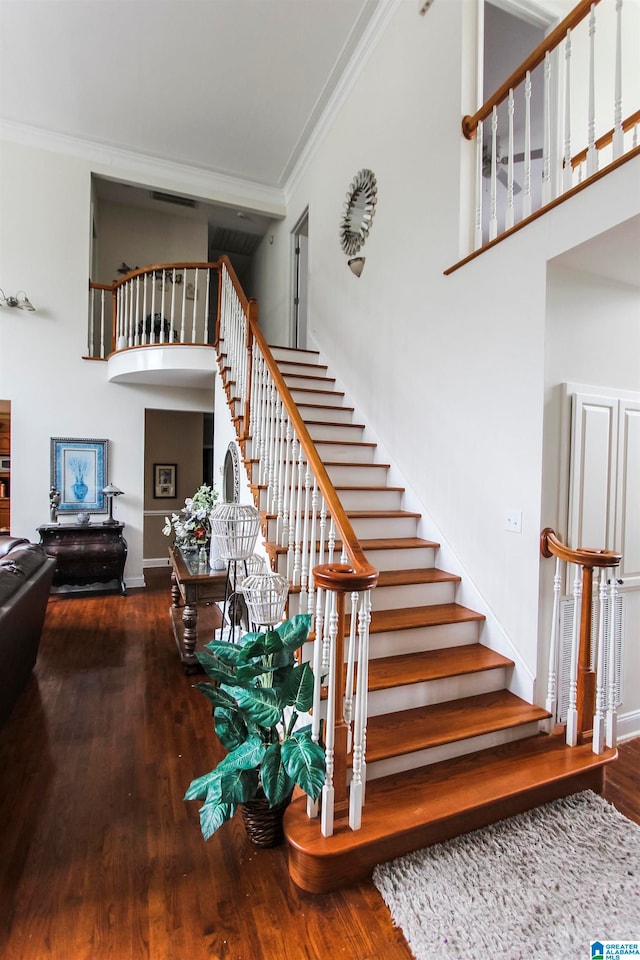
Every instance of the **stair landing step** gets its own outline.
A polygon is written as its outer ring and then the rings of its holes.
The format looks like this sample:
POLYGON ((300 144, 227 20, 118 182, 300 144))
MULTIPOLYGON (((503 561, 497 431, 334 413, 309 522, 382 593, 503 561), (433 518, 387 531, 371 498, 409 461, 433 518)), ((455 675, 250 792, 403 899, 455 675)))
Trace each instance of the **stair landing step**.
POLYGON ((384 715, 369 717, 367 725, 367 763, 433 748, 503 730, 511 729, 546 719, 550 715, 544 709, 527 703, 508 691, 503 690, 384 715))
POLYGON ((560 797, 585 789, 602 790, 603 767, 617 757, 616 749, 608 749, 601 755, 593 754, 590 744, 572 748, 566 746, 561 738, 539 735, 528 740, 516 742, 367 783, 367 792, 360 830, 352 831, 345 820, 336 821, 333 837, 322 837, 319 820, 306 817, 306 797, 297 797, 286 811, 284 823, 289 849, 289 874, 299 888, 314 893, 323 893, 368 877, 376 864, 476 829, 560 797))
POLYGON ((369 661, 368 689, 371 691, 465 675, 514 666, 514 661, 479 643, 473 643, 454 647, 448 647, 402 655, 373 659, 369 661))

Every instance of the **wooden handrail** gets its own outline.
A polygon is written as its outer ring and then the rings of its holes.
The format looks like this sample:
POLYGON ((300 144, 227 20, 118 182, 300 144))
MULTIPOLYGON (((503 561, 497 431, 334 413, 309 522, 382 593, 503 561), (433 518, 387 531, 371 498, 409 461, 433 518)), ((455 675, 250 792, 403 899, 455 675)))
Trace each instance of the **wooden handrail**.
MULTIPOLYGON (((612 143, 614 136, 615 128, 612 128, 594 142, 595 149, 600 150, 612 143)), ((640 109, 632 114, 621 123, 623 133, 634 127, 635 125, 640 124, 640 109)), ((571 165, 573 169, 587 160, 588 148, 587 147, 571 159, 571 165)))
MULTIPOLYGON (((307 461, 329 510, 342 543, 352 563, 352 568, 339 564, 328 564, 314 568, 314 576, 321 579, 323 587, 342 593, 373 588, 377 584, 378 572, 368 561, 317 451, 313 441, 293 399, 258 323, 257 303, 253 309, 247 309, 247 321, 251 339, 257 343, 294 429, 307 457, 307 461)), ((241 293, 236 276, 227 257, 223 254, 221 261, 228 271, 237 293, 241 293)))
POLYGON ((524 81, 527 72, 532 70, 545 60, 546 52, 550 52, 563 41, 568 30, 572 29, 588 15, 592 6, 597 4, 601 0, 579 0, 575 8, 560 23, 513 72, 475 114, 465 116, 462 121, 462 132, 466 139, 472 139, 475 135, 478 124, 491 115, 493 108, 501 103, 509 94, 510 89, 514 89, 524 81))
POLYGON ((617 552, 603 549, 583 548, 572 549, 563 543, 557 536, 551 527, 547 527, 542 531, 540 541, 542 554, 546 559, 554 555, 564 561, 580 565, 590 569, 612 567, 618 566, 622 560, 622 555, 617 552))
POLYGON ((154 272, 165 271, 193 269, 219 269, 220 260, 213 262, 180 262, 149 265, 131 271, 119 279, 114 281, 111 287, 112 291, 116 291, 118 287, 136 277, 154 272))

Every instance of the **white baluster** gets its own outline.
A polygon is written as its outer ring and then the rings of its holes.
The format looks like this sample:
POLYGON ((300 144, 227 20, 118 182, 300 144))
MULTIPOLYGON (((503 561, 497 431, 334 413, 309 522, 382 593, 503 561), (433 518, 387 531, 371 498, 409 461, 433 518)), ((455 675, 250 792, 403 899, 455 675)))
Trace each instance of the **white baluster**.
POLYGON ((347 753, 351 752, 353 743, 353 731, 352 727, 353 715, 353 700, 356 653, 356 639, 358 604, 359 595, 354 590, 351 594, 351 604, 350 627, 347 654, 347 663, 343 712, 344 720, 347 727, 347 753))
POLYGON ((623 4, 622 0, 616 0, 616 26, 615 81, 614 122, 613 147, 613 159, 620 157, 624 151, 624 135, 622 125, 622 10, 623 4))
POLYGON ((94 352, 94 338, 95 316, 95 289, 91 287, 90 292, 89 328, 88 333, 88 355, 93 358, 94 352))
POLYGON ((102 289, 101 294, 100 326, 100 357, 105 358, 105 291, 102 289))
POLYGON ((601 754, 604 749, 605 717, 605 649, 606 645, 605 628, 605 620, 607 596, 607 574, 605 569, 601 569, 600 573, 598 597, 598 605, 597 646, 595 659, 596 675, 596 690, 595 713, 593 721, 593 731, 592 748, 594 753, 601 754))
POLYGON ((494 240, 497 236, 497 109, 494 105, 492 114, 491 135, 491 191, 490 210, 489 233, 489 240, 494 240))
POLYGON ((617 708, 616 663, 617 634, 616 623, 616 608, 618 592, 618 582, 616 578, 616 570, 612 570, 608 590, 609 614, 608 649, 607 655, 608 661, 607 706, 605 728, 606 747, 613 748, 617 743, 617 708))
POLYGON ((507 182, 507 205, 505 215, 505 231, 514 226, 514 166, 513 162, 514 150, 514 100, 513 89, 510 89, 508 99, 508 159, 507 182))
POLYGON ((196 267, 194 277, 194 293, 192 317, 191 343, 197 343, 197 302, 198 276, 199 268, 196 267))
POLYGON ((183 344, 185 341, 185 330, 186 308, 186 296, 188 284, 187 282, 188 276, 187 270, 185 268, 183 275, 183 280, 181 292, 181 302, 179 340, 183 344))
POLYGON ((573 594, 574 604, 570 671, 569 682, 569 704, 567 714, 566 741, 568 745, 573 746, 577 745, 577 725, 578 721, 577 706, 577 686, 579 643, 579 631, 581 612, 582 584, 581 579, 581 568, 575 564, 576 575, 575 573, 573 594))
POLYGON ((160 330, 159 331, 159 341, 162 345, 165 341, 164 316, 166 297, 166 271, 163 267, 162 271, 161 292, 160 330))
POLYGON ((283 506, 281 538, 280 542, 282 546, 288 546, 291 532, 290 515, 290 490, 293 467, 293 440, 294 432, 290 420, 287 418, 287 426, 285 438, 285 451, 284 455, 285 459, 284 463, 285 469, 283 483, 283 506))
POLYGON ((479 249, 483 244, 482 221, 483 176, 483 166, 484 162, 483 151, 483 123, 479 121, 476 131, 476 188, 474 243, 475 249, 479 249))
POLYGON ((319 496, 317 482, 313 476, 313 486, 311 500, 312 515, 310 539, 309 560, 309 584, 307 610, 308 614, 313 614, 315 607, 315 580, 313 573, 317 549, 316 545, 318 512, 319 496))
POLYGON ((277 475, 276 483, 277 491, 276 502, 275 506, 277 518, 276 531, 276 542, 281 543, 282 537, 285 494, 286 457, 287 453, 287 432, 289 428, 289 420, 284 403, 280 402, 280 411, 279 442, 278 452, 277 475))
POLYGON ((156 303, 156 291, 158 274, 153 270, 152 277, 152 290, 151 305, 150 328, 149 336, 151 345, 155 344, 155 325, 156 303))
POLYGON ((358 830, 361 826, 361 816, 365 798, 366 780, 366 739, 368 699, 369 630, 371 617, 371 598, 370 591, 366 591, 362 594, 358 619, 358 673, 356 695, 353 738, 352 776, 349 794, 349 822, 351 829, 358 830))
MULTIPOLYGON (((212 267, 206 270, 205 293, 204 318, 204 330, 203 343, 208 345, 209 339, 209 320, 210 298, 210 290, 212 267)), ((197 281, 194 281, 194 295, 196 298, 198 294, 197 281)))
POLYGON ((304 490, 303 525, 301 551, 300 598, 299 608, 301 612, 304 612, 307 602, 308 593, 309 561, 310 548, 309 539, 310 514, 311 506, 310 500, 311 494, 311 471, 307 462, 304 477, 304 490))
POLYGON ((144 323, 140 323, 140 275, 137 275, 135 280, 136 290, 135 316, 134 321, 134 343, 139 346, 140 343, 140 330, 144 327, 144 323))
POLYGON ((523 219, 531 215, 532 209, 532 189, 531 166, 531 89, 532 89, 530 72, 527 71, 525 79, 525 114, 524 147, 523 186, 522 211, 522 217, 523 219))
POLYGON ((589 35, 590 41, 589 64, 589 91, 587 143, 588 141, 586 172, 587 176, 594 174, 598 168, 598 153, 595 147, 595 36, 596 28, 595 5, 592 3, 589 19, 589 35))
POLYGON ((557 557, 553 585, 553 605, 550 644, 546 709, 552 715, 547 722, 548 733, 552 732, 557 718, 557 674, 558 652, 559 606, 563 565, 561 559, 557 557))
POLYGON ((551 57, 548 50, 545 55, 544 66, 544 106, 543 129, 543 159, 541 200, 543 205, 549 203, 552 199, 551 158, 551 97, 550 93, 551 79, 551 57))
POLYGON ((296 471, 295 466, 298 456, 300 444, 294 431, 291 450, 292 454, 291 473, 291 481, 289 491, 289 515, 288 532, 287 555, 287 577, 292 584, 293 582, 294 558, 296 530, 296 471))
POLYGON ((571 32, 570 28, 567 32, 565 43, 565 99, 564 132, 563 170, 562 187, 564 193, 572 187, 571 144, 571 52, 572 48, 571 37, 571 32))
MULTIPOLYGON (((323 618, 322 590, 319 588, 317 598, 318 606, 315 613, 315 636, 313 648, 313 668, 314 682, 311 727, 311 735, 313 742, 319 743, 320 739, 321 719, 321 697, 323 681, 322 666, 322 642, 323 618)), ((318 800, 314 801, 307 795, 307 816, 312 819, 318 816, 318 800)))
POLYGON ((321 831, 323 836, 332 836, 334 828, 334 804, 335 794, 334 785, 335 749, 335 721, 336 651, 338 628, 338 617, 336 607, 336 594, 332 591, 326 591, 330 595, 329 632, 329 670, 327 688, 327 712, 325 734, 325 757, 326 765, 325 782, 322 793, 321 831))
POLYGON ((147 341, 146 319, 147 315, 147 299, 148 279, 148 275, 146 272, 143 277, 143 293, 142 316, 142 330, 141 341, 142 345, 146 345, 147 341))
POLYGON ((302 499, 304 483, 304 453, 301 443, 298 447, 299 454, 298 457, 296 481, 295 533, 294 544, 293 583, 294 586, 300 586, 301 570, 301 548, 302 526, 302 499))

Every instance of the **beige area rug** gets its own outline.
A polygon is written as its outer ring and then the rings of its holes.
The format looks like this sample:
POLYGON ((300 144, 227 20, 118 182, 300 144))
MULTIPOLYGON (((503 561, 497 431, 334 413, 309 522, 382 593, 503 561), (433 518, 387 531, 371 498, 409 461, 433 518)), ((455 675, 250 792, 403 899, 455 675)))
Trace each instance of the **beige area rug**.
POLYGON ((543 806, 488 827, 376 867, 373 880, 417 960, 590 960, 592 941, 640 941, 640 828, 593 792, 587 791, 543 806))

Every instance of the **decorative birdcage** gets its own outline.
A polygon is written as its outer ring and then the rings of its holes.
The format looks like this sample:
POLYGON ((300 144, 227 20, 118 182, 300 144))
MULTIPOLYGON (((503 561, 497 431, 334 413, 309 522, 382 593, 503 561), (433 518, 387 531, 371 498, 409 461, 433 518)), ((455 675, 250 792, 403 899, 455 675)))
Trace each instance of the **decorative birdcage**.
POLYGON ((250 575, 245 578, 240 589, 244 596, 250 620, 257 626, 267 626, 272 627, 278 624, 283 620, 289 587, 288 581, 280 575, 268 573, 250 575))
POLYGON ((230 503, 222 503, 215 507, 210 516, 212 535, 216 540, 221 560, 229 561, 247 561, 253 554, 260 529, 261 520, 259 512, 254 506, 246 504, 230 503))

